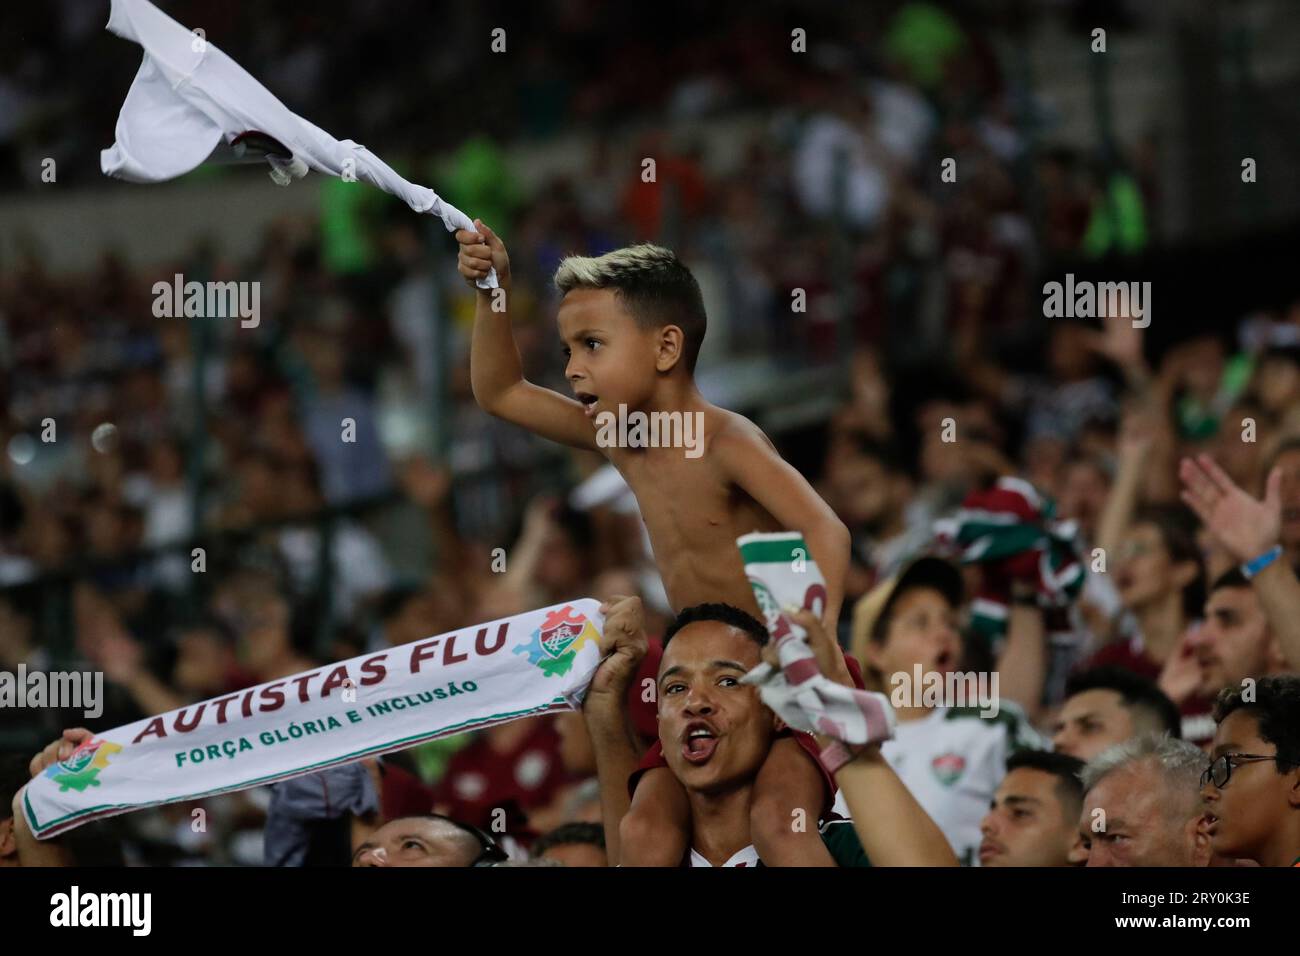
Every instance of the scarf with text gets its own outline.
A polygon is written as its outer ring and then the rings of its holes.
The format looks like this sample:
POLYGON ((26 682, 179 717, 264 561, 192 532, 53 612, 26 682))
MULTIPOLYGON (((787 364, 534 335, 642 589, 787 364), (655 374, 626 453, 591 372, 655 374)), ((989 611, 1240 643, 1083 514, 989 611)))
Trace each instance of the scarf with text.
POLYGON ((551 711, 579 709, 600 660, 600 641, 604 619, 595 600, 580 599, 349 659, 106 731, 81 744, 69 758, 52 764, 25 786, 23 805, 30 829, 44 839, 93 819, 157 805, 245 789, 412 746, 434 739, 551 711))

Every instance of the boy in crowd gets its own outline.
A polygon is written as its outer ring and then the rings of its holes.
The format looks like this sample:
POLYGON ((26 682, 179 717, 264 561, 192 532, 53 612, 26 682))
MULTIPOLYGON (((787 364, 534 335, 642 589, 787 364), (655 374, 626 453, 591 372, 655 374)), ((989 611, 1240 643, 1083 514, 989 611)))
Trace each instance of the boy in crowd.
POLYGON ((1217 724, 1211 764, 1202 777, 1201 797, 1207 811, 1211 847, 1222 857, 1251 860, 1262 866, 1300 866, 1300 677, 1289 675, 1259 678, 1251 687, 1224 690, 1216 703, 1215 718, 1217 724))
POLYGON ((947 677, 963 669, 963 644, 959 614, 965 598, 961 569, 945 560, 927 555, 907 565, 897 577, 881 583, 854 605, 851 656, 862 662, 866 687, 891 694, 897 721, 894 738, 881 744, 881 753, 923 809, 940 828, 962 865, 975 865, 981 840, 981 821, 995 795, 1009 755, 1025 748, 1043 748, 1046 742, 1033 730, 1021 709, 991 686, 987 699, 939 700, 946 695, 922 695, 914 681, 917 673, 947 677), (997 701, 995 713, 988 706, 997 701))
MULTIPOLYGON (((761 616, 743 569, 735 539, 753 531, 800 531, 827 584, 825 619, 833 630, 838 619, 849 552, 849 532, 830 508, 751 421, 704 401, 693 376, 707 323, 701 292, 693 275, 670 251, 653 245, 635 245, 594 258, 571 256, 561 263, 554 280, 563 297, 557 317, 573 399, 525 380, 509 317, 510 263, 503 241, 479 220, 474 231, 458 230, 460 274, 472 284, 495 268, 501 290, 478 289, 471 349, 471 384, 477 403, 489 413, 561 443, 603 454, 618 469, 638 500, 668 598, 675 611, 707 602, 725 602, 761 616), (652 446, 643 432, 640 442, 611 440, 605 422, 631 421, 634 414, 678 426, 675 447, 652 446)), ((806 753, 816 748, 796 737, 776 741, 764 765, 753 801, 755 844, 762 857, 775 865, 834 865, 813 827, 802 833, 790 826, 792 809, 827 807, 827 775, 806 753)), ((625 865, 677 865, 687 848, 691 814, 686 794, 660 758, 639 780, 632 808, 624 820, 627 845, 619 861, 625 865)), ((694 760, 707 760, 717 740, 697 738, 682 743, 694 760)))

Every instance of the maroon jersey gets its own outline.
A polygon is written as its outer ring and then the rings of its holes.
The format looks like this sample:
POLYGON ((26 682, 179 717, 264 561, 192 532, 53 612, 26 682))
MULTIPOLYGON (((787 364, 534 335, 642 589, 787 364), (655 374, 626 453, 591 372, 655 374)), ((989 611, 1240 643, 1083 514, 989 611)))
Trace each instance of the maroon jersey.
POLYGON ((512 802, 525 811, 549 803, 561 786, 570 781, 560 759, 559 740, 549 716, 526 718, 531 725, 531 731, 507 752, 493 750, 485 733, 454 754, 449 761, 446 772, 434 790, 434 805, 444 805, 449 817, 487 829, 492 826, 492 810, 512 802))

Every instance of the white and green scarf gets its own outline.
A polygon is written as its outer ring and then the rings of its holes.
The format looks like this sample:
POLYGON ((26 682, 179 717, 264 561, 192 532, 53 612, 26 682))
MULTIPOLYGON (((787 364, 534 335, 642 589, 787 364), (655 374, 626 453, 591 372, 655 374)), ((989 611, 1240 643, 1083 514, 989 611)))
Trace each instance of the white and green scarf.
POLYGON ((758 686, 762 701, 793 728, 810 733, 820 733, 849 744, 862 745, 892 739, 897 721, 885 695, 841 685, 823 674, 806 639, 806 632, 786 614, 787 609, 809 610, 819 617, 825 614, 827 594, 824 580, 799 532, 751 533, 737 539, 745 571, 779 657, 780 669, 763 662, 744 676, 743 681, 758 686))
POLYGON ((413 746, 432 739, 551 711, 579 709, 599 660, 603 617, 595 600, 579 599, 325 666, 110 730, 83 743, 68 759, 49 766, 25 787, 23 805, 30 828, 38 838, 47 838, 88 821, 151 806, 236 791, 413 746))

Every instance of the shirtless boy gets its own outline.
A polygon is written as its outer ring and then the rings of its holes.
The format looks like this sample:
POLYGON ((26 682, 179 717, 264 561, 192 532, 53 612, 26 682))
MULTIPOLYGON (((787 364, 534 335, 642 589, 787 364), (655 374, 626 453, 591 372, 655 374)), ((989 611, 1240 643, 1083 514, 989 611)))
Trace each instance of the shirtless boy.
MULTIPOLYGON (((471 384, 476 401, 486 411, 554 441, 603 454, 618 469, 637 498, 670 603, 676 611, 699 604, 723 601, 762 617, 744 572, 735 539, 752 531, 800 531, 827 583, 826 623, 832 628, 839 617, 849 553, 849 532, 830 508, 750 420, 706 402, 695 385, 694 370, 707 325, 700 289, 691 273, 670 251, 653 245, 628 246, 596 258, 569 257, 561 263, 554 280, 563 297, 557 316, 572 399, 524 379, 509 319, 510 266, 505 246, 490 228, 476 219, 474 232, 459 230, 459 272, 472 284, 495 268, 503 294, 478 288, 471 354, 471 384), (703 424, 703 454, 678 447, 622 447, 597 440, 602 413, 679 413, 703 424)), ((775 865, 834 865, 814 827, 791 826, 793 808, 813 817, 826 805, 826 777, 794 738, 777 741, 757 780, 751 818, 758 855, 775 865)), ((638 780, 631 810, 623 822, 623 865, 678 865, 686 852, 689 812, 684 791, 661 761, 638 780)), ((726 740, 682 740, 683 749, 701 760, 726 740)))

